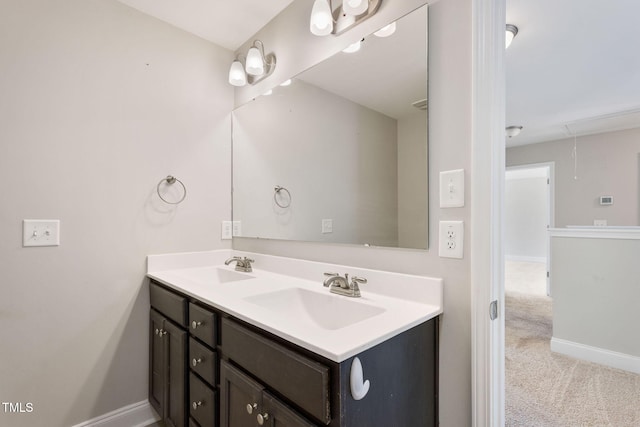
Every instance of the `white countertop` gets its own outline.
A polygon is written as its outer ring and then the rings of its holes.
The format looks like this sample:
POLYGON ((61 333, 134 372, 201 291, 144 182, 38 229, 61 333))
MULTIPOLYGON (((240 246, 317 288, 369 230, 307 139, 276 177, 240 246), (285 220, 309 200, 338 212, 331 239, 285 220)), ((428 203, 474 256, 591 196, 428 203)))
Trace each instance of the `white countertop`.
POLYGON ((238 318, 336 362, 341 362, 396 335, 437 316, 443 312, 442 290, 442 279, 330 264, 228 250, 149 256, 147 276, 238 318), (370 317, 343 327, 334 324, 327 326, 321 316, 332 317, 331 307, 314 315, 320 317, 320 322, 305 321, 300 314, 304 307, 279 308, 256 304, 253 300, 269 293, 286 290, 292 288, 302 289, 304 294, 314 296, 308 292, 319 293, 320 299, 343 305, 358 304, 367 305, 365 312, 376 313, 370 317), (358 298, 351 298, 330 293, 328 288, 323 287, 324 272, 333 272, 366 278, 368 283, 360 285, 362 296, 358 298), (217 277, 235 274, 233 264, 225 266, 223 261, 233 256, 246 256, 255 260, 252 273, 237 273, 252 277, 245 280, 222 282, 217 277))

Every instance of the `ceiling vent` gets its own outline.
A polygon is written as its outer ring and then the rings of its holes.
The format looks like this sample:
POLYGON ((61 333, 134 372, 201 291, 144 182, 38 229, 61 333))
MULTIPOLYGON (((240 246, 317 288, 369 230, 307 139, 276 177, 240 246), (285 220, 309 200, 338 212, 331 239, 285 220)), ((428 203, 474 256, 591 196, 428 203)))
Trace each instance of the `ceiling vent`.
POLYGON ((412 106, 421 110, 427 110, 427 99, 421 99, 423 100, 419 100, 412 103, 412 106))

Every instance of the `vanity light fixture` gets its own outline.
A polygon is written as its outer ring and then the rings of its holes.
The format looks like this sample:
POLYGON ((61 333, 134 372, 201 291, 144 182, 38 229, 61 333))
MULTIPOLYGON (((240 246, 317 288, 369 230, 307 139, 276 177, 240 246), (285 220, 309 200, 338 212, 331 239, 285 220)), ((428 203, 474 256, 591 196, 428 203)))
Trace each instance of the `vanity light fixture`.
POLYGON ((354 53, 360 50, 362 41, 364 41, 364 37, 363 39, 359 40, 343 49, 342 52, 347 53, 354 53))
POLYGON ((242 55, 238 55, 230 67, 228 80, 231 85, 240 87, 246 85, 247 83, 254 84, 268 76, 274 71, 276 63, 276 56, 272 53, 265 56, 263 43, 259 40, 255 40, 253 44, 249 49, 245 59, 245 64, 243 65, 240 59, 242 55))
POLYGON ((390 36, 395 33, 396 29, 396 23, 395 21, 383 27, 379 30, 375 32, 374 33, 375 36, 384 38, 390 36))
POLYGON ((382 0, 343 0, 342 5, 334 10, 330 0, 315 0, 311 12, 309 27, 312 34, 319 36, 325 36, 331 34, 337 35, 353 27, 368 18, 374 15, 379 9, 382 0))
POLYGON ((519 135, 523 128, 523 126, 510 126, 505 128, 505 133, 508 138, 516 137, 515 136, 519 135))
POLYGON ((518 32, 518 28, 515 25, 509 24, 506 25, 505 44, 505 49, 508 48, 518 32))
POLYGON ((319 36, 324 36, 330 34, 333 30, 333 17, 330 2, 330 0, 315 0, 312 10, 310 20, 310 30, 312 34, 319 36))

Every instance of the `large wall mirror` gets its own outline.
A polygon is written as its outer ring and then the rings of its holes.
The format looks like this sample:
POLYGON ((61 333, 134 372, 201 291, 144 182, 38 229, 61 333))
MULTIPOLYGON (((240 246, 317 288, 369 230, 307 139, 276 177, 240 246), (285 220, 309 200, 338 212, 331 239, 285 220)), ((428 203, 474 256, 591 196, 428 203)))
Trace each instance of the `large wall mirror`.
POLYGON ((233 220, 240 224, 239 236, 246 237, 426 249, 428 244, 427 119, 427 9, 426 5, 396 21, 396 31, 386 38, 373 35, 364 38, 359 51, 352 53, 341 52, 294 77, 289 85, 276 87, 270 95, 259 97, 233 111, 233 220))

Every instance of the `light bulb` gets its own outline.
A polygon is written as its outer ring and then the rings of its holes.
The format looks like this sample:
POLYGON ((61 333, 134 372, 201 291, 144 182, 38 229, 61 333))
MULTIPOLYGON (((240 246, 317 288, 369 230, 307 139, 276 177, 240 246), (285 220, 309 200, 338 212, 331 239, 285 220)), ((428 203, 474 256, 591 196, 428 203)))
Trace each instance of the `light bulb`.
POLYGON ((353 53, 359 51, 361 47, 361 41, 358 41, 350 45, 346 48, 342 50, 342 52, 347 53, 353 53))
POLYGON ((312 34, 322 36, 331 34, 333 27, 333 18, 331 9, 328 0, 315 0, 311 13, 310 24, 310 30, 312 34))
POLYGON ((374 33, 375 36, 382 37, 387 37, 393 34, 396 30, 396 22, 392 22, 392 23, 387 25, 383 27, 379 30, 375 32, 374 33))
POLYGON ((256 46, 250 48, 247 54, 246 65, 245 69, 248 74, 255 76, 261 76, 264 72, 264 63, 262 55, 259 50, 256 46))
POLYGON ((342 8, 344 13, 348 15, 353 15, 355 16, 360 15, 367 11, 368 7, 368 0, 344 0, 342 8))
POLYGON ((506 25, 505 42, 505 49, 508 48, 518 32, 518 28, 516 26, 509 24, 506 25))
POLYGON ((230 68, 229 75, 229 83, 234 86, 242 86, 246 85, 247 81, 246 74, 241 62, 236 59, 232 64, 230 68))

